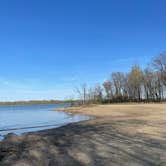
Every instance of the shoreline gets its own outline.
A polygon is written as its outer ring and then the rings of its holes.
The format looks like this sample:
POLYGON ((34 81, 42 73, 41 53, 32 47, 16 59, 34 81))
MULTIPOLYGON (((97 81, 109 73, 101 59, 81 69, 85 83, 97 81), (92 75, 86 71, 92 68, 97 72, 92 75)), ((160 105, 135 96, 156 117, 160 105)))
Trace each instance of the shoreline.
MULTIPOLYGON (((108 165, 119 166, 121 165, 126 166, 130 165, 135 166, 141 165, 148 166, 152 165, 155 166, 162 166, 166 165, 166 133, 165 129, 166 121, 166 104, 141 104, 136 105, 95 105, 88 107, 74 107, 66 108, 66 112, 74 114, 89 115, 97 117, 93 119, 75 123, 68 124, 60 127, 36 132, 29 133, 20 136, 10 135, 0 143, 0 165, 30 165, 34 166, 39 165, 72 165, 77 166, 90 165, 101 166, 108 165)), ((62 111, 62 108, 57 110, 62 111)))
MULTIPOLYGON (((3 130, 0 130, 0 132, 3 131, 2 132, 7 130, 11 131, 10 133, 6 134, 7 135, 2 135, 0 134, 0 142, 3 141, 6 136, 13 134, 19 137, 23 135, 32 134, 38 133, 44 131, 50 130, 52 129, 56 129, 64 126, 68 126, 67 125, 81 122, 88 121, 94 119, 94 117, 85 115, 77 114, 78 115, 82 116, 82 118, 83 118, 84 115, 84 119, 80 119, 81 120, 70 122, 65 122, 56 124, 44 125, 38 126, 26 127, 18 128, 14 128, 3 130), (35 128, 40 128, 40 129, 35 131, 31 131, 25 132, 18 134, 13 133, 12 131, 13 131, 25 129, 33 129, 35 128), (42 126, 43 128, 43 129, 41 128, 42 126)), ((68 112, 67 112, 66 113, 70 115, 72 114, 68 112)), ((74 114, 71 115, 74 116, 74 114)), ((65 112, 64 110, 63 112, 65 112)))

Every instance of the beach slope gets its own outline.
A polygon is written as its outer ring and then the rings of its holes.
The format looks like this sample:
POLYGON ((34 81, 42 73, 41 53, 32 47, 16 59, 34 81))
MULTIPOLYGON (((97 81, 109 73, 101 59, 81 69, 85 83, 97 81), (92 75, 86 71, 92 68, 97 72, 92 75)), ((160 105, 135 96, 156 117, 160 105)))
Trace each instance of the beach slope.
POLYGON ((17 165, 21 166, 25 165, 40 166, 47 166, 45 165, 53 166, 57 165, 62 166, 82 166, 86 165, 103 166, 164 166, 166 165, 166 104, 118 104, 116 105, 96 105, 84 107, 78 107, 59 109, 75 114, 81 114, 90 115, 96 118, 87 121, 71 124, 55 129, 46 130, 38 132, 26 134, 21 136, 17 136, 12 134, 8 135, 7 138, 0 143, 0 165, 4 166, 7 165, 17 165))

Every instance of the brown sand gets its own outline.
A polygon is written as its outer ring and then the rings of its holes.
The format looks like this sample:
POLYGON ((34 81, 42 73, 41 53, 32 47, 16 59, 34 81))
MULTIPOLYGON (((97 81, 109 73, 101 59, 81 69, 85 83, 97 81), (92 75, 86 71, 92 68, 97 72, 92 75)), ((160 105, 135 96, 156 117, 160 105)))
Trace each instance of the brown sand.
MULTIPOLYGON (((115 105, 96 105, 85 107, 74 107, 65 109, 65 111, 75 114, 80 114, 91 115, 97 118, 92 120, 76 123, 55 129, 46 130, 20 136, 10 135, 4 141, 0 143, 0 165, 17 165, 21 166, 26 165, 38 166, 42 165, 44 166, 48 165, 51 166, 58 165, 62 166, 66 165, 77 166, 87 165, 102 166, 158 166, 166 166, 166 104, 119 104, 115 105)), ((59 110, 64 110, 63 108, 59 110)))

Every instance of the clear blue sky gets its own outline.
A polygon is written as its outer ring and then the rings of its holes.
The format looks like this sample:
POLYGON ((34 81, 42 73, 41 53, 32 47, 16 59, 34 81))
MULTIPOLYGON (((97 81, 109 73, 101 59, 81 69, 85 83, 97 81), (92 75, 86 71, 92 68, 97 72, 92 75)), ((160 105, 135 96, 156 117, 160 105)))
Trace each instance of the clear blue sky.
POLYGON ((100 83, 109 77, 111 72, 116 71, 123 71, 127 72, 132 65, 136 63, 143 67, 150 61, 152 57, 166 49, 166 0, 64 0, 5 0, 0 2, 0 94, 0 100, 17 100, 40 99, 52 99, 50 98, 62 99, 72 93, 74 87, 79 85, 84 82, 90 85, 100 83))

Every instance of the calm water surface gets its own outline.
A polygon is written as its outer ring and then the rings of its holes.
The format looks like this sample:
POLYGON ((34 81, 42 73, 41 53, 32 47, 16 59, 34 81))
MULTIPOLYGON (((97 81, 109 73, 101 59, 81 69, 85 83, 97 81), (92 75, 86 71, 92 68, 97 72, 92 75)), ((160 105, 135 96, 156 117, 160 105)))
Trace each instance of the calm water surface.
POLYGON ((73 115, 62 112, 54 111, 52 110, 55 108, 67 106, 67 104, 50 104, 46 105, 27 105, 7 106, 0 106, 0 138, 1 140, 5 134, 12 133, 20 134, 22 133, 35 131, 52 128, 58 127, 72 122, 76 122, 89 119, 89 117, 85 116, 77 115, 73 115))

